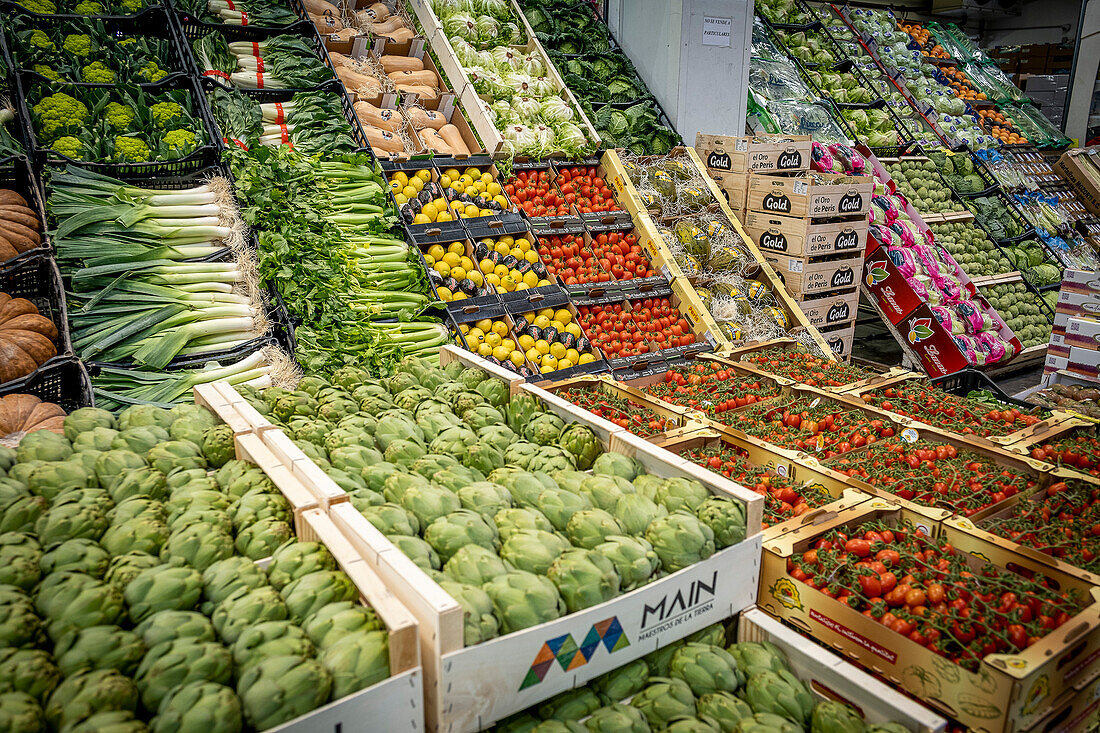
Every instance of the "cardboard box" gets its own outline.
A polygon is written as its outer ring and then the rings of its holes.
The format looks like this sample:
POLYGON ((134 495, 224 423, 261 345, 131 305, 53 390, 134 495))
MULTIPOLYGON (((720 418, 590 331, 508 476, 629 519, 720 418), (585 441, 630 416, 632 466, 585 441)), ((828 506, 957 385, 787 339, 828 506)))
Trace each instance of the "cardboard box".
POLYGON ((821 334, 832 351, 839 359, 846 360, 851 356, 856 324, 854 319, 846 324, 839 324, 835 326, 820 328, 821 334))
MULTIPOLYGON (((711 171, 709 174, 719 188, 734 213, 744 212, 747 198, 749 174, 731 172, 719 173, 711 171)), ((740 218, 743 222, 743 213, 740 218)))
POLYGON ((1095 381, 1100 379, 1100 351, 1078 347, 1070 347, 1068 359, 1065 369, 1070 372, 1095 381))
POLYGON ((1065 337, 1066 345, 1070 347, 1100 352, 1100 322, 1089 318, 1070 318, 1066 326, 1065 337))
POLYGON ((760 249, 769 252, 777 252, 789 255, 822 256, 843 253, 863 253, 869 225, 866 217, 857 220, 843 221, 827 221, 754 213, 747 213, 744 221, 746 230, 760 249))
MULTIPOLYGON (((1084 173, 1084 163, 1078 160, 1079 155, 1097 156, 1097 151, 1093 148, 1081 150, 1071 150, 1064 153, 1052 168, 1072 185, 1082 203, 1091 213, 1100 215, 1100 188, 1084 173)), ((1091 160, 1097 160, 1094 156, 1091 160)))
POLYGON ((787 177, 753 173, 750 177, 746 208, 750 211, 767 215, 781 215, 816 218, 866 215, 870 207, 873 179, 865 176, 853 177, 825 174, 815 174, 831 183, 816 183, 808 177, 787 177))
POLYGON ((1067 369, 1068 365, 1068 356, 1059 356, 1053 355, 1048 352, 1048 354, 1044 364, 1044 374, 1047 374, 1067 369))
MULTIPOLYGON (((857 287, 847 291, 826 293, 814 295, 801 294, 795 298, 803 312, 812 325, 820 329, 846 323, 855 319, 857 313, 860 293, 857 287)), ((826 342, 830 341, 827 335, 826 342)))
POLYGON ((809 170, 812 148, 812 137, 807 135, 782 137, 776 136, 757 137, 753 136, 737 137, 697 133, 695 147, 700 158, 708 170, 714 172, 792 172, 809 170))
POLYGON ((777 256, 766 253, 764 258, 777 272, 789 292, 805 294, 840 290, 858 285, 863 263, 862 252, 858 256, 839 259, 826 259, 813 261, 798 257, 777 256))

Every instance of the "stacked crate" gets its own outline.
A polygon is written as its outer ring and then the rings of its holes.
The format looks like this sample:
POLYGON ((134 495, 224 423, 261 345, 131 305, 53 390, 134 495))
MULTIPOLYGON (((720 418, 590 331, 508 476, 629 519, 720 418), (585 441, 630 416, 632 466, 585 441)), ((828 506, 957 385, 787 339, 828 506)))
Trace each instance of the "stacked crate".
POLYGON ((812 148, 812 136, 748 136, 738 137, 698 133, 696 139, 696 151, 706 167, 707 172, 719 187, 736 217, 743 223, 745 219, 749 176, 753 173, 793 173, 809 171, 812 148))

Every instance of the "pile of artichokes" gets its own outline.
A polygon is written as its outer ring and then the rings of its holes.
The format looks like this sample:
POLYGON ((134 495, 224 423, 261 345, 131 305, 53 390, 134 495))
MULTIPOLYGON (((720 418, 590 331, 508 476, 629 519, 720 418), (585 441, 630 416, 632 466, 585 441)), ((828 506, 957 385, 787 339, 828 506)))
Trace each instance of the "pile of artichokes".
POLYGON ((597 436, 585 424, 567 423, 528 393, 510 396, 506 383, 456 362, 441 368, 410 358, 389 378, 378 381, 351 367, 335 372, 331 381, 306 376, 294 392, 273 388, 260 394, 241 390, 259 411, 282 423, 297 445, 349 493, 354 506, 402 551, 430 575, 465 609, 465 644, 472 645, 596 605, 704 559, 745 537, 745 511, 742 503, 713 495, 700 483, 682 478, 664 479, 645 474, 639 463, 621 454, 604 452, 597 436))
POLYGON ((867 725, 855 709, 831 700, 816 701, 810 689, 790 671, 784 652, 769 642, 744 642, 727 645, 723 626, 716 624, 597 678, 586 687, 570 690, 498 723, 493 733, 645 733, 663 731, 680 733, 910 733, 905 727, 894 723, 867 725))
POLYGON ((323 545, 294 540, 291 506, 259 468, 234 458, 233 432, 204 409, 190 405, 167 409, 138 405, 115 415, 95 408, 78 409, 65 419, 63 435, 46 430, 28 433, 15 450, 0 447, 0 730, 138 733, 145 730, 213 733, 268 729, 389 676, 388 633, 373 611, 359 602, 359 593, 323 545), (266 571, 254 561, 270 557, 266 571))

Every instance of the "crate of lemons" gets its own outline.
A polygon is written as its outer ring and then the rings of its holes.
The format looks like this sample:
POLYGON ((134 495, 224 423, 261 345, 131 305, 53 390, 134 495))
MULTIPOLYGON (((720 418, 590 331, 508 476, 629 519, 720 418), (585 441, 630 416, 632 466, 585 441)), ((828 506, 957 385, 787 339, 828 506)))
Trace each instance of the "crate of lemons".
POLYGON ((457 219, 496 215, 509 208, 510 204, 500 184, 490 172, 482 172, 479 168, 471 167, 460 172, 457 168, 446 168, 435 182, 430 169, 421 169, 414 172, 396 171, 390 177, 389 182, 403 219, 410 224, 425 224, 453 221, 457 219))
POLYGON ((429 276, 441 301, 446 302, 460 301, 468 298, 491 295, 495 292, 490 284, 467 254, 467 245, 465 241, 457 241, 447 244, 431 244, 423 254, 429 276))
POLYGON ((486 282, 494 286, 498 292, 510 293, 551 284, 550 276, 539 257, 537 247, 532 241, 533 237, 520 234, 480 239, 473 245, 473 257, 486 282))
POLYGON ((569 309, 544 308, 540 310, 527 312, 515 317, 512 329, 504 319, 483 319, 470 324, 461 324, 460 329, 469 348, 490 361, 511 368, 526 377, 534 374, 527 365, 534 365, 540 373, 545 374, 596 361, 597 357, 592 351, 591 345, 569 309))

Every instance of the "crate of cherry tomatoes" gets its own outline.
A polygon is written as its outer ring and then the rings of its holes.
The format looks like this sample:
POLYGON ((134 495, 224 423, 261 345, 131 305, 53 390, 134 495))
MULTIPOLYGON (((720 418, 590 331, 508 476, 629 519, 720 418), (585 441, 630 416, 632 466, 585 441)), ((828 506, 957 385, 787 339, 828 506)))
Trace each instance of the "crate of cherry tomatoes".
POLYGON ((577 218, 572 210, 570 202, 566 201, 561 192, 554 184, 555 172, 548 161, 517 160, 514 164, 512 174, 504 182, 505 192, 526 218, 534 223, 541 220, 568 220, 577 218))
POLYGON ((548 270, 568 292, 584 293, 593 286, 622 282, 655 284, 664 280, 654 270, 642 250, 630 220, 608 216, 606 222, 590 223, 588 227, 578 218, 532 222, 532 230, 539 241, 539 257, 548 270))
POLYGON ((556 380, 606 371, 608 366, 599 350, 595 347, 579 318, 579 313, 566 294, 560 290, 545 292, 527 290, 502 296, 502 304, 507 313, 507 319, 518 339, 519 346, 529 363, 534 366, 534 373, 526 376, 540 380, 549 379, 556 380))
POLYGON ((544 389, 644 439, 660 444, 672 436, 684 431, 704 428, 703 424, 695 421, 689 411, 653 398, 623 384, 589 376, 567 379, 539 385, 544 389))
POLYGON ((841 512, 828 522, 796 530, 764 543, 759 607, 820 642, 838 650, 969 729, 989 733, 1025 731, 1045 718, 1067 691, 1092 679, 1100 665, 1100 588, 1014 550, 1007 542, 965 533, 948 523, 935 525, 891 502, 873 499, 841 512))
POLYGON ((823 520, 839 510, 847 509, 872 497, 848 485, 844 476, 824 467, 803 460, 795 453, 710 429, 679 433, 661 443, 660 447, 691 463, 724 476, 765 498, 762 527, 766 540, 823 520))
POLYGON ((1040 437, 1015 444, 1008 449, 1013 452, 1028 455, 1033 459, 1041 461, 1063 469, 1070 470, 1094 477, 1100 477, 1100 434, 1095 424, 1077 425, 1082 421, 1076 418, 1071 418, 1065 422, 1070 425, 1069 430, 1057 435, 1040 437))
POLYGON ((731 360, 748 369, 775 376, 788 378, 809 386, 836 392, 847 391, 859 383, 876 377, 874 373, 857 365, 833 360, 830 356, 822 356, 811 351, 802 344, 791 339, 777 339, 772 341, 760 342, 733 349, 727 356, 731 360))
POLYGON ((598 159, 592 159, 579 163, 564 161, 553 161, 554 184, 561 197, 571 207, 571 213, 587 221, 598 221, 604 214, 621 210, 609 185, 606 169, 598 159))

